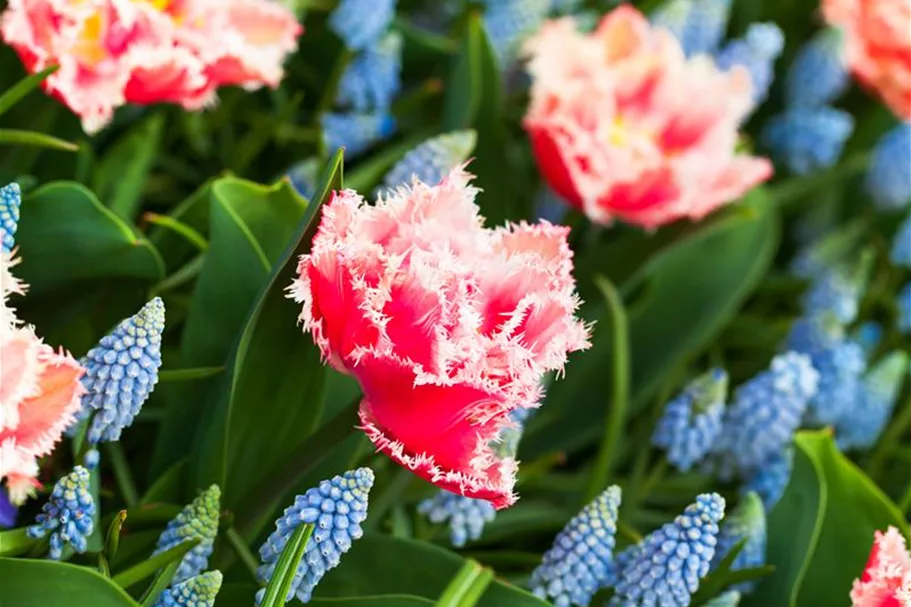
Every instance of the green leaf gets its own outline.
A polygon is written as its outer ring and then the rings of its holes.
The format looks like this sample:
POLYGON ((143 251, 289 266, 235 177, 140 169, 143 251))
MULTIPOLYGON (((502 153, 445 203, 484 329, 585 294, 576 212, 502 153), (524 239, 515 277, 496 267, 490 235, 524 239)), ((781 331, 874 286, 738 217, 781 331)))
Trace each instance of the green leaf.
POLYGON ((185 381, 199 379, 203 379, 219 375, 225 373, 225 367, 206 367, 183 369, 164 369, 159 371, 159 379, 164 382, 169 381, 185 381))
POLYGON ((756 593, 745 605, 755 607, 778 605, 785 607, 815 607, 821 605, 846 605, 853 579, 861 575, 871 549, 875 532, 893 525, 907 535, 908 526, 902 514, 881 490, 838 450, 829 430, 799 432, 795 439, 796 448, 794 469, 786 492, 769 517, 767 563, 775 567, 775 572, 759 586, 756 593))
POLYGON ((306 546, 314 530, 314 524, 304 524, 298 526, 290 536, 277 562, 273 573, 265 589, 264 597, 260 603, 260 607, 280 607, 284 606, 286 598, 296 575, 298 566, 303 557, 306 546))
POLYGON ((107 561, 111 563, 116 555, 119 547, 122 527, 127 517, 127 510, 120 510, 115 516, 108 529, 104 546, 104 555, 107 561))
POLYGON ((78 145, 58 138, 41 133, 30 131, 14 129, 0 129, 0 145, 7 145, 30 146, 73 152, 79 149, 78 145))
MULTIPOLYGON (((401 594, 388 594, 380 596, 350 597, 346 598, 312 598, 307 604, 308 606, 327 607, 433 607, 434 603, 431 599, 401 594)), ((219 593, 217 607, 251 607, 252 598, 257 590, 254 586, 247 584, 225 584, 219 593)), ((288 605, 295 605, 293 601, 288 605)))
MULTIPOLYGON (((295 227, 304 213, 307 204, 285 180, 268 187, 233 177, 224 177, 212 182, 208 217, 210 222, 210 243, 190 302, 180 350, 180 361, 171 364, 181 368, 226 366, 252 309, 269 277, 270 269, 294 234, 295 227)), ((224 423, 213 415, 224 415, 225 408, 215 404, 227 397, 227 392, 219 392, 216 388, 224 385, 226 375, 171 384, 168 394, 167 414, 162 425, 161 436, 168 438, 157 443, 152 466, 153 475, 159 472, 191 450, 191 480, 202 467, 212 472, 212 460, 217 461, 220 469, 223 452, 214 453, 201 449, 191 449, 194 440, 210 428, 200 426, 204 409, 207 413, 203 424, 224 423), (200 462, 208 456, 209 461, 204 465, 200 462)), ((220 472, 206 476, 208 485, 220 476, 220 472)))
POLYGON ((483 75, 479 66, 484 59, 484 33, 482 19, 478 13, 473 13, 457 53, 454 57, 444 99, 443 118, 443 128, 449 131, 467 128, 473 125, 482 104, 483 75))
POLYGON ((80 606, 103 607, 138 607, 137 603, 116 584, 91 569, 70 564, 46 560, 33 560, 0 558, 0 577, 3 581, 2 586, 3 604, 18 607, 65 607, 80 606))
POLYGON ((467 559, 436 602, 436 607, 474 607, 493 579, 493 571, 483 567, 475 561, 467 559))
POLYGON ((162 260, 155 248, 132 227, 122 221, 102 205, 94 195, 82 185, 72 182, 54 182, 23 195, 19 226, 16 236, 23 262, 17 268, 17 274, 30 285, 30 296, 35 297, 52 290, 90 279, 129 278, 150 282, 160 280, 163 276, 164 268, 162 260))
POLYGON ((24 78, 16 84, 5 91, 0 97, 0 115, 2 115, 29 93, 40 86, 43 81, 51 74, 57 70, 60 66, 54 65, 24 78))
POLYGON ((162 593, 169 586, 182 562, 181 560, 175 560, 159 571, 154 577, 152 582, 144 592, 140 600, 142 607, 153 607, 162 593))
POLYGON ((0 556, 16 556, 24 554, 30 551, 38 541, 27 536, 27 528, 24 527, 0 532, 0 556))
MULTIPOLYGON (((166 216, 168 225, 156 224, 149 232, 149 239, 161 253, 166 262, 169 271, 179 267, 193 255, 200 252, 199 246, 209 230, 210 222, 210 202, 212 194, 211 189, 214 180, 209 180, 178 205, 166 216), (172 229, 176 225, 181 226, 179 230, 172 229), (193 235, 188 237, 188 232, 193 235)), ((207 251, 210 244, 205 241, 207 251)))
POLYGON ((179 501, 182 494, 181 488, 185 483, 185 477, 187 476, 188 462, 186 457, 176 462, 154 481, 140 500, 140 506, 146 506, 158 502, 170 502, 179 501))
MULTIPOLYGON (((318 598, 368 596, 391 594, 407 594, 435 600, 439 597, 465 562, 463 558, 442 548, 423 542, 377 535, 367 535, 354 543, 337 568, 327 573, 315 592, 318 598)), ((495 579, 477 603, 477 607, 548 607, 548 603, 521 589, 495 579)))
POLYGON ((112 578, 113 582, 125 589, 129 588, 150 576, 160 569, 183 558, 185 554, 201 543, 199 539, 188 539, 175 547, 153 556, 124 571, 119 573, 112 578))
POLYGON ((603 371, 610 367, 612 344, 609 335, 611 323, 601 302, 596 301, 592 275, 600 270, 619 286, 626 299, 631 351, 631 407, 633 414, 645 405, 663 380, 682 361, 706 347, 737 311, 766 271, 777 248, 779 227, 777 214, 761 188, 753 191, 743 203, 704 225, 659 231, 655 236, 640 234, 585 253, 577 265, 577 277, 583 297, 592 300, 583 310, 583 317, 596 321, 591 350, 571 356, 565 378, 550 385, 543 409, 530 420, 522 444, 523 460, 556 450, 577 450, 597 440, 602 429, 603 395, 611 393, 611 376, 603 371))

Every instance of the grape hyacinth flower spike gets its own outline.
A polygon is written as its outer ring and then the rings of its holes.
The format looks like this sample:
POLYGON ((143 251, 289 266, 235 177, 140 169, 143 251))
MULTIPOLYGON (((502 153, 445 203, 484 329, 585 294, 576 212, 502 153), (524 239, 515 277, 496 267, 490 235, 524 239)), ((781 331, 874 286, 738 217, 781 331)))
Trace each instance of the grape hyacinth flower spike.
MULTIPOLYGON (((745 539, 745 544, 735 558, 731 567, 732 571, 762 566, 765 562, 766 554, 766 516, 762 501, 756 492, 748 492, 743 497, 739 505, 727 515, 720 529, 715 555, 712 565, 714 569, 728 555, 735 545, 745 539)), ((744 593, 752 592, 755 583, 743 583, 734 588, 744 593)))
POLYGON ((724 453, 725 460, 732 462, 743 473, 751 473, 784 450, 798 427, 809 402, 817 392, 820 374, 814 369, 808 356, 792 351, 775 357, 768 369, 738 388, 733 403, 726 412, 720 450, 724 453))
POLYGON ((898 349, 888 354, 867 372, 855 393, 855 403, 835 425, 836 442, 841 449, 867 449, 872 447, 877 441, 893 412, 902 384, 908 373, 908 355, 898 349))
POLYGON ((197 539, 201 541, 184 556, 173 578, 174 583, 181 582, 199 574, 208 567, 208 560, 212 552, 219 525, 221 492, 219 486, 213 484, 190 503, 169 523, 159 538, 153 556, 171 549, 188 540, 197 539))
POLYGON ((848 87, 850 80, 843 54, 844 37, 837 28, 826 28, 818 33, 808 42, 802 46, 788 70, 785 86, 785 102, 788 107, 821 107, 836 101, 848 87))
POLYGON ((656 10, 651 20, 655 25, 668 29, 678 40, 685 54, 689 57, 700 54, 711 54, 715 52, 724 38, 728 25, 732 0, 669 0, 656 10))
POLYGON ((161 594, 153 607, 214 607, 216 597, 221 587, 223 578, 221 572, 216 570, 200 574, 181 582, 175 583, 161 594))
POLYGON ((911 203, 911 171, 906 170, 911 164, 911 122, 903 122, 883 136, 875 146, 866 178, 866 188, 878 209, 882 211, 893 211, 907 208, 911 203))
POLYGON ((372 45, 386 32, 394 16, 396 0, 341 0, 330 16, 328 22, 329 28, 337 34, 350 50, 362 50, 372 45))
POLYGON ((723 369, 713 369, 693 380, 678 397, 668 403, 652 437, 652 444, 666 450, 668 460, 682 472, 686 472, 703 459, 713 448, 722 431, 722 419, 728 391, 728 375, 723 369))
POLYGON ((538 30, 547 18, 551 8, 551 0, 487 0, 484 16, 484 24, 501 69, 505 71, 513 65, 525 39, 538 30))
POLYGON ((614 583, 613 549, 615 545, 616 525, 621 498, 621 489, 616 486, 610 486, 577 514, 556 537, 552 547, 544 554, 542 562, 532 573, 530 584, 535 595, 543 599, 549 599, 556 607, 587 606, 597 591, 614 583))
POLYGON ((339 82, 337 98, 338 103, 359 112, 387 109, 401 89, 401 67, 402 35, 398 32, 388 32, 375 43, 353 59, 346 69, 339 82))
POLYGON ((0 252, 5 253, 10 253, 15 245, 15 241, 14 237, 17 229, 20 214, 21 198, 21 191, 19 185, 14 182, 0 188, 0 252))
POLYGON ((796 175, 804 175, 833 166, 838 160, 848 139, 854 130, 855 122, 851 114, 835 108, 827 106, 815 108, 796 107, 790 109, 769 119, 764 126, 760 135, 761 143, 771 151, 772 155, 796 175))
POLYGON ((741 495, 744 496, 751 492, 755 492, 761 498, 765 511, 768 512, 776 505, 783 495, 788 485, 793 467, 794 451, 792 447, 788 447, 782 452, 766 462, 754 473, 747 479, 741 490, 741 495))
POLYGON ((744 38, 733 40, 717 53, 715 60, 719 68, 726 71, 740 65, 749 72, 754 103, 759 106, 766 98, 774 77, 774 64, 784 48, 784 37, 780 28, 774 22, 750 24, 744 38))
POLYGON ((475 131, 469 129, 442 134, 428 139, 407 153, 384 177, 383 186, 390 191, 404 184, 408 184, 415 178, 427 184, 437 184, 451 171, 464 162, 475 147, 477 136, 475 131))
MULTIPOLYGON (((273 574, 276 564, 292 533, 300 524, 313 524, 316 528, 307 544, 286 600, 291 601, 295 595, 303 603, 308 602, 314 589, 326 572, 338 565, 342 555, 350 549, 352 542, 362 536, 361 523, 366 519, 369 493, 374 481, 374 473, 368 468, 360 468, 321 482, 318 486, 297 497, 293 503, 276 522, 276 528, 261 547, 259 552, 262 563, 257 572, 259 580, 266 584, 273 574)), ((264 593, 261 589, 257 595, 257 605, 261 602, 264 593)))
POLYGON ((122 430, 130 426, 156 384, 161 363, 161 340, 165 325, 165 309, 162 300, 156 297, 144 305, 137 314, 122 321, 92 349, 86 355, 80 362, 87 369, 82 381, 87 392, 82 398, 82 409, 78 417, 85 420, 94 413, 88 430, 87 439, 92 444, 119 440, 122 430))
POLYGON ((896 302, 898 310, 898 318, 897 323, 899 331, 905 334, 911 334, 911 282, 907 282, 900 290, 897 297, 896 302))
POLYGON ((42 538, 49 535, 50 539, 49 559, 60 560, 65 546, 70 546, 76 553, 84 553, 87 548, 87 538, 92 534, 94 526, 93 520, 95 505, 89 489, 90 474, 84 467, 76 465, 71 472, 56 483, 49 499, 36 519, 36 523, 27 529, 28 536, 35 539, 42 538))
POLYGON ((397 127, 395 119, 392 115, 384 111, 377 111, 369 113, 325 113, 321 120, 326 148, 330 154, 341 148, 345 148, 346 158, 353 158, 367 151, 371 146, 395 133, 397 127))
POLYGON ((725 500, 717 494, 700 494, 674 521, 665 525, 648 536, 629 553, 628 560, 619 569, 619 580, 615 587, 615 594, 607 607, 687 607, 690 603, 692 595, 697 592, 702 578, 708 573, 711 562, 715 555, 719 524, 724 515, 725 500))
POLYGON ((895 266, 911 269, 911 214, 910 214, 900 225, 894 237, 890 253, 890 259, 895 266))

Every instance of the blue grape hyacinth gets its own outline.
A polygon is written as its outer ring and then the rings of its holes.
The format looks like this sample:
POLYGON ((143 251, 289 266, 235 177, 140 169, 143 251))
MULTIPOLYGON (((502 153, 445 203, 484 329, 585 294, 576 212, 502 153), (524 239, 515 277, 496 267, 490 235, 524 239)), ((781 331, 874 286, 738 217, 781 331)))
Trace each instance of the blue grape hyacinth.
POLYGON ((835 437, 838 445, 842 450, 857 449, 869 449, 876 443, 892 414, 903 382, 908 374, 908 355, 901 351, 895 351, 888 354, 865 375, 856 393, 854 406, 847 410, 844 415, 835 425, 835 437))
POLYGON ((770 118, 763 128, 760 138, 764 146, 769 149, 774 157, 786 166, 794 174, 805 175, 815 171, 833 166, 838 160, 847 141, 854 129, 854 120, 851 114, 831 107, 807 108, 790 108, 785 113, 770 118))
POLYGON ((731 41, 715 55, 716 64, 723 70, 729 70, 736 66, 742 66, 749 72, 753 89, 753 100, 758 105, 766 99, 774 78, 774 64, 784 48, 784 37, 780 28, 775 23, 752 23, 743 38, 731 41))
POLYGON ((489 501, 458 495, 441 489, 434 497, 426 499, 419 503, 417 510, 424 515, 433 523, 437 524, 448 522, 450 533, 450 541, 454 547, 464 547, 468 541, 474 541, 480 538, 485 525, 495 519, 496 509, 489 501))
POLYGON ((395 120, 390 114, 383 112, 373 113, 327 113, 322 116, 321 121, 326 147, 329 152, 333 153, 340 148, 345 148, 346 159, 353 158, 363 153, 378 142, 389 137, 395 133, 397 127, 395 120))
POLYGON ((221 587, 223 578, 221 571, 210 571, 190 578, 184 581, 174 584, 160 595, 153 607, 214 607, 216 597, 221 587))
POLYGON ((727 30, 732 0, 669 0, 656 10, 651 18, 652 23, 668 30, 678 39, 685 54, 689 57, 699 54, 711 54, 715 52, 724 38, 727 30))
POLYGON ((453 169, 467 159, 475 147, 477 136, 475 130, 462 130, 439 135, 426 140, 407 153, 384 177, 383 186, 387 189, 393 189, 405 184, 411 184, 413 177, 427 184, 437 184, 453 169))
POLYGON ((850 79, 843 56, 843 34, 837 29, 829 28, 821 31, 801 47, 788 71, 785 87, 785 102, 788 107, 821 107, 832 103, 844 93, 850 83, 850 79))
POLYGON ((161 340, 165 325, 165 309, 162 300, 157 297, 150 301, 135 315, 122 321, 94 347, 88 352, 81 362, 86 371, 82 379, 86 392, 82 398, 82 407, 78 416, 81 420, 94 414, 86 437, 90 443, 119 440, 123 429, 130 426, 156 384, 161 363, 161 340))
POLYGON ((21 193, 20 186, 14 182, 0 188, 0 252, 7 253, 11 252, 15 245, 15 234, 17 230, 20 215, 21 199, 21 193))
POLYGON ((887 211, 903 209, 911 205, 911 173, 908 169, 911 164, 911 121, 900 124, 883 136, 875 146, 866 178, 866 187, 878 209, 887 211))
POLYGON ((666 450, 668 461, 681 471, 686 472, 710 453, 722 431, 722 419, 728 391, 728 375, 723 369, 713 369, 697 378, 688 385, 680 395, 668 403, 652 437, 652 444, 666 450))
POLYGON ((35 524, 27 528, 28 536, 35 539, 49 536, 49 559, 60 560, 65 546, 70 546, 76 553, 84 553, 87 549, 87 538, 92 534, 94 527, 93 519, 96 507, 89 489, 90 474, 84 467, 76 465, 71 472, 56 483, 48 500, 37 517, 35 524))
POLYGON ((897 266, 911 269, 911 214, 900 225, 894 237, 890 253, 890 260, 897 266))
POLYGON ((697 592, 702 578, 707 574, 715 553, 720 520, 724 517, 725 501, 719 494, 700 494, 673 522, 666 524, 646 537, 630 554, 628 563, 620 568, 618 581, 615 587, 615 594, 607 607, 686 607, 690 605, 692 595, 697 592))
POLYGON ((401 88, 401 68, 402 34, 390 31, 352 60, 341 77, 338 88, 337 103, 359 112, 368 112, 372 110, 383 110, 389 107, 401 88))
POLYGON ((904 334, 911 334, 911 281, 902 287, 897 296, 896 303, 898 311, 898 316, 897 325, 899 330, 904 334))
POLYGON ((789 482, 793 466, 794 452, 792 447, 788 447, 767 461, 747 479, 741 489, 741 495, 745 495, 754 491, 761 499, 766 512, 770 511, 781 499, 789 482))
POLYGON ((587 606, 597 591, 614 583, 613 551, 615 544, 616 524, 621 498, 620 488, 612 485, 580 511, 556 537, 553 545, 543 556, 542 562, 532 573, 530 584, 535 596, 551 601, 556 607, 587 606))
POLYGON ((852 332, 850 338, 861 346, 868 358, 876 351, 883 339, 883 327, 879 322, 873 321, 867 321, 857 326, 852 332))
POLYGON ((831 266, 820 271, 813 277, 812 284, 801 300, 805 312, 810 315, 825 315, 830 314, 842 325, 852 324, 857 318, 861 300, 866 289, 873 257, 864 253, 852 264, 845 263, 831 266))
MULTIPOLYGON (((368 468, 360 468, 321 482, 319 486, 297 497, 293 503, 276 522, 276 528, 261 547, 259 552, 262 563, 257 572, 259 580, 266 584, 274 572, 276 563, 295 529, 302 524, 315 524, 315 529, 308 543, 286 600, 290 601, 295 596, 304 603, 308 602, 314 589, 326 572, 338 565, 342 555, 350 549, 352 542, 364 535, 360 524, 366 519, 369 493, 374 481, 374 473, 368 468)), ((257 605, 261 602, 263 594, 262 589, 257 595, 257 605)))
MULTIPOLYGON (((734 546, 745 539, 745 544, 735 558, 731 566, 731 571, 759 567, 765 564, 767 536, 766 513, 760 496, 754 492, 747 492, 736 507, 727 515, 720 529, 716 551, 712 565, 714 569, 730 553, 734 546)), ((755 587, 755 583, 750 582, 737 585, 735 589, 745 594, 751 592, 755 587)))
POLYGON ((287 170, 286 175, 295 189, 300 195, 309 200, 317 193, 315 191, 318 183, 322 162, 316 157, 309 157, 295 164, 287 170))
POLYGON ((768 370, 762 372, 738 388, 733 403, 727 410, 722 438, 720 442, 725 462, 733 464, 743 473, 750 473, 781 452, 789 443, 800 422, 809 402, 817 392, 820 374, 814 369, 808 356, 791 351, 774 357, 768 370))
POLYGON ((18 515, 18 508, 12 504, 9 498, 9 494, 6 487, 0 487, 0 529, 7 529, 15 526, 18 515))
POLYGON ((501 69, 505 70, 513 64, 524 40, 539 29, 551 10, 551 0, 487 0, 483 19, 494 53, 498 58, 501 69))
POLYGON ((173 578, 173 582, 181 582, 199 574, 207 568, 217 534, 220 515, 220 503, 221 491, 217 485, 211 485, 188 505, 168 524, 159 538, 153 555, 162 553, 188 540, 201 540, 198 544, 184 556, 173 578))
POLYGON ((362 50, 374 44, 386 31, 391 23, 395 13, 396 0, 341 0, 328 19, 328 25, 344 42, 347 47, 352 50, 362 50))

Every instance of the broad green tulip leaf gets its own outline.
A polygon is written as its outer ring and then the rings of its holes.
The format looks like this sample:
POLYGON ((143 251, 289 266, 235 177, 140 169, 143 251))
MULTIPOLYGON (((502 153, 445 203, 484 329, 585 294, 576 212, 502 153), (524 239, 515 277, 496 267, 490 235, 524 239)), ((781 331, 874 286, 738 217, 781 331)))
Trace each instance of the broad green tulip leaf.
POLYGON ((18 607, 67 607, 80 606, 103 607, 140 607, 123 589, 109 579, 104 577, 92 569, 65 563, 46 560, 35 560, 0 558, 0 579, 2 579, 2 604, 18 607))
POLYGON ((756 593, 745 604, 750 607, 777 605, 785 607, 816 607, 820 605, 846 605, 853 580, 861 575, 871 550, 875 531, 894 526, 907 535, 908 525, 901 512, 869 478, 839 451, 829 431, 801 431, 795 438, 796 449, 794 469, 786 492, 769 516, 767 563, 775 567, 773 574, 759 586, 756 593))
POLYGON ((27 528, 23 527, 0 532, 0 556, 17 556, 28 552, 36 545, 36 540, 31 538, 27 534, 27 528))

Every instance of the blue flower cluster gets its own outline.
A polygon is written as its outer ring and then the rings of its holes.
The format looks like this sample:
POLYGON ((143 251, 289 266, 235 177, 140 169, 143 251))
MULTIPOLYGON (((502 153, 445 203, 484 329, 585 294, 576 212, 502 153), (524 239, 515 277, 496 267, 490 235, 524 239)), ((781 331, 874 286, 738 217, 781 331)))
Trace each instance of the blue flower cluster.
MULTIPOLYGON (((765 563, 766 553, 766 514, 761 498, 755 492, 747 492, 738 505, 725 519, 718 536, 718 544, 712 565, 713 569, 724 559, 739 542, 746 540, 744 546, 734 559, 731 571, 759 567, 765 563)), ((748 582, 738 585, 735 589, 745 594, 751 592, 756 584, 748 582)))
POLYGON ((907 171, 911 163, 911 122, 905 122, 898 125, 881 138, 874 149, 870 165, 866 177, 866 188, 878 208, 886 211, 899 210, 911 206, 911 171, 907 171))
POLYGON ((513 64, 525 39, 539 29, 553 8, 551 0, 485 0, 484 23, 495 54, 503 71, 510 68, 513 64))
POLYGON ((893 351, 885 356, 867 372, 857 389, 853 405, 834 423, 837 445, 843 449, 869 449, 875 444, 892 414, 903 382, 908 374, 908 355, 901 351, 893 351))
POLYGON ((410 184, 414 177, 427 184, 437 184, 454 168, 465 161, 474 149, 477 137, 476 131, 470 130, 462 130, 439 135, 428 139, 407 153, 384 177, 383 188, 391 190, 403 184, 410 184))
MULTIPOLYGON (((360 468, 321 482, 319 486, 297 497, 294 502, 276 522, 276 528, 261 547, 259 552, 262 563, 257 572, 261 582, 267 583, 273 574, 278 560, 294 530, 302 524, 314 524, 315 529, 307 545, 286 600, 291 601, 295 595, 302 602, 308 602, 314 589, 325 573, 338 565, 342 555, 350 549, 352 542, 362 536, 361 523, 366 519, 369 493, 374 481, 373 471, 368 468, 360 468)), ((263 593, 262 589, 257 595, 257 605, 262 601, 263 593)))
POLYGON ((893 239, 893 243, 890 253, 890 259, 894 265, 911 270, 911 215, 909 215, 900 225, 893 239))
POLYGON ((104 441, 118 441, 123 429, 130 426, 158 380, 158 371, 161 364, 161 341, 165 323, 165 309, 162 300, 156 297, 145 305, 137 314, 122 321, 94 347, 88 352, 81 362, 86 371, 82 379, 86 392, 82 398, 82 407, 78 416, 80 421, 92 417, 87 436, 88 441, 93 444, 104 441))
POLYGON ((612 555, 615 544, 616 524, 621 497, 621 490, 612 485, 578 513, 555 538, 553 546, 544 554, 542 562, 532 573, 530 584, 535 595, 543 599, 549 599, 556 607, 587 606, 596 592, 615 583, 615 569, 612 555))
POLYGON ((396 0, 342 0, 329 17, 329 26, 355 54, 345 69, 339 82, 336 102, 344 110, 325 114, 320 118, 326 149, 332 154, 339 148, 345 148, 347 158, 352 158, 361 154, 378 142, 391 136, 397 128, 396 122, 390 111, 392 102, 401 90, 401 65, 402 39, 400 34, 389 29, 395 14, 396 0))
POLYGON ((728 390, 728 374, 722 369, 713 369, 693 380, 680 395, 667 404, 663 415, 656 426, 652 439, 652 444, 666 450, 668 461, 681 471, 686 473, 697 463, 701 462, 713 449, 722 431, 722 421, 728 390))
POLYGON ((765 462, 750 476, 746 479, 741 489, 741 494, 745 495, 754 491, 761 499, 766 511, 770 511, 781 499, 789 482, 793 466, 794 452, 793 447, 789 447, 765 462))
POLYGON ((841 34, 835 30, 828 29, 821 31, 800 49, 786 76, 785 96, 786 106, 783 113, 772 118, 764 125, 760 139, 773 155, 793 173, 803 175, 834 165, 838 160, 855 126, 853 117, 848 113, 830 106, 845 92, 849 80, 843 57, 843 42, 841 34))
POLYGON ((671 523, 666 524, 646 537, 642 542, 631 549, 619 566, 615 595, 607 607, 687 607, 700 586, 700 581, 708 572, 715 554, 720 522, 724 516, 725 500, 715 493, 698 495, 695 503, 690 505, 671 523))
POLYGON ((905 334, 911 334, 911 282, 907 282, 901 289, 898 294, 896 302, 898 310, 898 327, 901 332, 905 334))
POLYGON ((775 24, 770 22, 750 24, 743 38, 730 41, 727 45, 718 52, 715 58, 718 66, 723 69, 728 70, 736 66, 742 66, 749 72, 753 89, 753 99, 758 104, 762 103, 767 97, 774 78, 774 64, 784 48, 784 38, 780 28, 775 24))
POLYGON ((42 511, 36 518, 35 524, 27 528, 28 536, 36 539, 50 536, 49 559, 60 560, 65 546, 70 546, 76 553, 84 553, 87 549, 87 539, 92 534, 94 527, 93 519, 96 508, 91 494, 89 490, 90 474, 84 467, 76 465, 70 473, 59 480, 55 485, 47 503, 43 506, 42 511))
POLYGON ((18 225, 21 203, 21 191, 19 185, 14 182, 0 188, 0 253, 10 253, 15 245, 14 238, 18 225))
POLYGON ((159 538, 153 555, 159 554, 175 547, 188 540, 201 540, 198 544, 184 556, 173 578, 173 582, 181 582, 199 574, 207 568, 217 534, 220 515, 220 488, 216 485, 211 485, 187 506, 169 523, 159 538))
POLYGON ((210 571, 193 577, 173 585, 161 594, 153 607, 214 607, 216 597, 221 587, 223 578, 220 571, 210 571))

